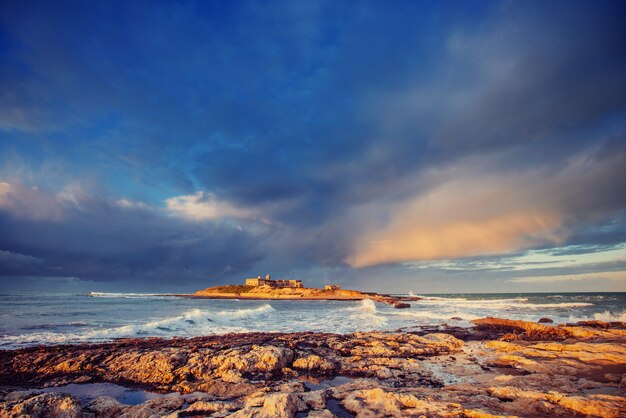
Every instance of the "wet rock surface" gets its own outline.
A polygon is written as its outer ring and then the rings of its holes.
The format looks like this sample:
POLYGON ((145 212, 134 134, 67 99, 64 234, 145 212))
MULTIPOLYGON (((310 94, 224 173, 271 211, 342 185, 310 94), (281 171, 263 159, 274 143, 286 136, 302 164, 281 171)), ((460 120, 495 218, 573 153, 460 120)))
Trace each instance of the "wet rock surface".
POLYGON ((624 324, 591 322, 555 327, 529 322, 485 318, 477 321, 472 329, 442 326, 393 333, 367 332, 342 335, 315 333, 268 334, 264 333, 234 334, 187 339, 129 339, 107 344, 41 347, 0 352, 0 417, 135 417, 140 416, 197 417, 204 416, 227 417, 401 417, 578 416, 621 417, 626 409, 626 330, 624 324), (135 405, 128 405, 110 396, 99 396, 87 401, 62 391, 41 393, 41 388, 88 382, 105 382, 167 394, 135 405))

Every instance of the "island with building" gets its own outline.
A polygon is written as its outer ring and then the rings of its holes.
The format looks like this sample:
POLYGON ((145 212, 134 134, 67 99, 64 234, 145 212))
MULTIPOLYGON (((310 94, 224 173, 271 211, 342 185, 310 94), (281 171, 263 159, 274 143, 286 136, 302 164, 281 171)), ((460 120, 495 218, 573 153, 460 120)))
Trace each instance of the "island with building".
POLYGON ((187 296, 198 298, 225 299, 253 299, 286 300, 336 300, 357 301, 367 299, 388 304, 398 308, 406 308, 411 306, 405 302, 419 299, 415 297, 401 297, 355 290, 342 289, 338 284, 328 284, 321 288, 306 288, 301 280, 291 279, 272 279, 269 274, 264 277, 246 278, 244 284, 216 286, 204 289, 187 296))

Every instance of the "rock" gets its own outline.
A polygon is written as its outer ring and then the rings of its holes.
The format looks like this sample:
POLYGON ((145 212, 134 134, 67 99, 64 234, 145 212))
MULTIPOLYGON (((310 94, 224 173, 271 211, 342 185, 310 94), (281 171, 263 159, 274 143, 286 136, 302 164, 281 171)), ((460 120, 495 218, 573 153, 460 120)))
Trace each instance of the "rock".
POLYGON ((245 350, 239 349, 235 349, 227 351, 222 354, 211 358, 209 362, 217 368, 216 373, 219 377, 224 371, 235 370, 242 374, 248 375, 254 378, 270 377, 278 372, 292 361, 293 357, 293 352, 290 348, 278 347, 270 345, 262 346, 258 345, 254 345, 250 348, 245 350))
POLYGON ((122 414, 117 416, 121 418, 147 418, 155 416, 162 416, 170 414, 181 408, 185 403, 185 399, 178 397, 171 398, 165 397, 151 399, 141 404, 130 407, 124 410, 122 414))
POLYGON ((59 393, 42 393, 22 399, 10 406, 6 404, 0 406, 0 416, 12 417, 25 416, 35 418, 77 418, 82 417, 82 409, 79 401, 75 398, 67 394, 59 393))
POLYGON ((245 381, 246 381, 238 371, 234 370, 226 370, 220 374, 221 379, 225 382, 234 383, 241 383, 245 381))
POLYGON ((297 397, 292 394, 280 393, 276 393, 267 396, 264 402, 262 410, 268 417, 285 418, 290 418, 294 416, 298 409, 297 397))
POLYGON ((554 321, 552 319, 544 317, 543 317, 538 320, 538 323, 553 323, 554 321))
POLYGON ((306 416, 308 418, 337 418, 335 417, 337 416, 327 409, 323 409, 325 410, 314 411, 310 411, 306 416))
POLYGON ((317 355, 310 355, 298 358, 294 361, 293 366, 294 369, 305 370, 312 373, 317 374, 329 374, 335 371, 337 367, 335 363, 321 357, 317 355))
POLYGON ((397 302, 392 306, 397 309, 401 309, 410 308, 411 305, 407 303, 403 302, 397 302))
POLYGON ((124 385, 132 382, 150 391, 191 393, 186 398, 163 396, 134 406, 124 405, 110 397, 97 397, 83 410, 76 399, 64 394, 43 393, 39 390, 0 391, 0 417, 23 415, 41 416, 126 417, 168 416, 172 418, 189 416, 290 417, 299 412, 304 416, 325 417, 343 409, 361 417, 378 416, 401 417, 407 416, 478 417, 503 416, 622 416, 626 406, 626 330, 610 323, 560 326, 554 327, 531 322, 486 318, 475 322, 474 328, 434 327, 407 332, 363 332, 351 334, 293 333, 249 333, 182 339, 132 339, 103 344, 44 347, 0 352, 0 385, 4 387, 20 385, 24 388, 46 387, 79 381, 111 382, 124 385), (309 392, 315 383, 323 387, 309 392), (319 374, 318 382, 310 380, 319 374))
POLYGON ((475 324, 477 329, 489 330, 494 332, 495 336, 509 341, 517 339, 535 341, 561 341, 566 339, 572 337, 572 333, 564 328, 551 327, 535 323, 525 321, 502 319, 489 317, 470 321, 475 324))
POLYGON ((237 411, 229 416, 233 418, 293 418, 300 407, 297 396, 289 393, 271 393, 263 397, 261 407, 254 407, 249 404, 243 409, 237 411))
POLYGON ((236 406, 231 403, 223 402, 217 402, 197 401, 182 411, 186 414, 190 415, 194 415, 190 413, 199 413, 212 414, 218 412, 226 412, 236 410, 240 408, 236 406))
POLYGON ((87 408, 90 411, 95 413, 97 417, 108 418, 113 418, 119 416, 121 412, 130 406, 121 403, 114 398, 109 396, 101 396, 92 400, 89 404, 87 408))
POLYGON ((316 391, 306 392, 301 395, 301 398, 308 408, 315 410, 323 410, 326 406, 327 396, 325 390, 318 390, 316 391))
POLYGON ((449 319, 457 321, 461 321, 464 320, 460 317, 454 316, 456 317, 452 317, 449 319))
MULTIPOLYGON (((390 391, 382 388, 360 390, 352 391, 342 400, 341 405, 351 412, 364 417, 397 417, 420 416, 424 415, 429 416, 480 416, 481 411, 475 411, 462 408, 461 405, 455 402, 443 401, 432 399, 421 399, 412 394, 390 391)), ((482 416, 491 416, 483 414, 482 416)))
POLYGON ((615 417, 622 416, 620 409, 626 406, 626 403, 623 397, 607 395, 597 395, 569 396, 555 391, 551 391, 547 393, 510 387, 497 387, 489 389, 490 394, 501 400, 513 403, 517 411, 522 415, 532 415, 545 414, 563 416, 581 415, 599 417, 615 417))

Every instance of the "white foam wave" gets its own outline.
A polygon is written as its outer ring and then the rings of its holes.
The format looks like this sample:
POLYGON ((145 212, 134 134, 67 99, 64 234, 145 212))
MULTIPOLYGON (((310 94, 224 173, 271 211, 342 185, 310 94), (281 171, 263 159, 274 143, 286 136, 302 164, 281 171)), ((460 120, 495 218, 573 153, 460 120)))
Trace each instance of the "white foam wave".
POLYGON ((142 293, 124 293, 102 292, 89 292, 87 296, 98 298, 113 298, 136 299, 154 299, 152 298, 161 299, 167 299, 176 298, 176 296, 162 294, 142 293))
POLYGON ((593 304, 588 302, 575 302, 553 303, 529 303, 527 298, 495 299, 464 300, 462 299, 444 299, 420 300, 415 302, 416 305, 441 307, 444 306, 452 306, 456 308, 495 309, 503 310, 518 309, 536 309, 573 308, 578 307, 593 306, 593 304))
POLYGON ((449 300, 456 301, 464 301, 468 299, 466 298, 450 297, 441 297, 431 296, 417 295, 413 294, 410 296, 415 296, 421 298, 421 300, 426 301, 451 301, 449 300))
POLYGON ((377 310, 375 302, 370 299, 363 299, 360 304, 359 309, 362 311, 374 313, 378 312, 377 311, 377 310))
POLYGON ((619 313, 614 313, 609 311, 605 311, 601 313, 598 313, 594 314, 594 319, 597 320, 607 322, 615 322, 617 321, 622 322, 626 322, 626 310, 623 311, 619 313))

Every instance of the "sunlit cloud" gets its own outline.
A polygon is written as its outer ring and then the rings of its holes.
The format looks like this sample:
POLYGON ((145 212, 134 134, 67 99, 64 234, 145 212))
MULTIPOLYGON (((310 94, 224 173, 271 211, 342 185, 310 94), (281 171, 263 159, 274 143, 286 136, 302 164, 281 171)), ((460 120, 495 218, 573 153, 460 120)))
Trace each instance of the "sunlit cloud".
POLYGON ((228 202, 222 201, 218 199, 212 194, 200 191, 192 195, 185 195, 166 199, 166 210, 174 216, 178 216, 189 220, 198 221, 214 220, 223 218, 246 219, 251 219, 255 217, 255 212, 252 210, 238 207, 228 202))
POLYGON ((366 232, 356 235, 354 249, 346 261, 354 267, 363 267, 386 263, 459 258, 507 253, 549 244, 556 245, 564 243, 571 233, 570 224, 599 219, 619 207, 619 199, 613 199, 610 193, 619 193, 623 182, 620 174, 626 158, 622 155, 600 161, 586 154, 573 157, 565 167, 553 169, 547 177, 545 169, 509 172, 491 167, 489 159, 473 159, 457 166, 424 174, 421 178, 434 185, 426 191, 390 204, 382 203, 363 210, 362 216, 373 220, 360 227, 366 232), (598 195, 597 184, 604 184, 602 192, 606 197, 598 195), (612 198, 616 207, 610 208, 612 198))

